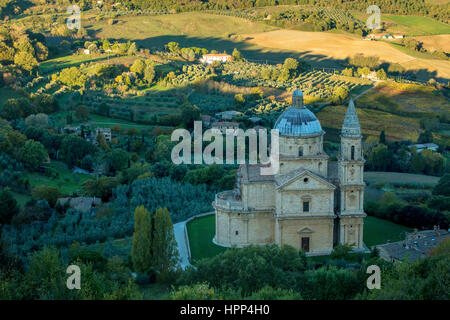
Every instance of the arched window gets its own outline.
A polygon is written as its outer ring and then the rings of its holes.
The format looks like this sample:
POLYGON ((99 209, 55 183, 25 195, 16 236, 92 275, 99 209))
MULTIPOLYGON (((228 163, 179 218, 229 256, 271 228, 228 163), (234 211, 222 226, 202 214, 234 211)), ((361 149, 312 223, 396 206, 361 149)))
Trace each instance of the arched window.
POLYGON ((299 147, 298 155, 301 157, 302 155, 303 157, 303 147, 299 147))
POLYGON ((354 160, 355 158, 355 147, 353 146, 351 146, 351 160, 354 160))

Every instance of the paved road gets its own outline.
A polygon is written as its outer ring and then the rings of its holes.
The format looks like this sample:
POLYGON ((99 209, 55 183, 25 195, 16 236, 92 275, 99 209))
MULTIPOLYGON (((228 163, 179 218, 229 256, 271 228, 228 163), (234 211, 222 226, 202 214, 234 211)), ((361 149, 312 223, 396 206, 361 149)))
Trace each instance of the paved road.
POLYGON ((180 264, 183 269, 185 269, 190 265, 188 257, 188 250, 185 235, 185 229, 186 221, 183 221, 178 223, 174 224, 174 231, 175 239, 177 243, 177 248, 179 253, 180 261, 181 259, 180 264))

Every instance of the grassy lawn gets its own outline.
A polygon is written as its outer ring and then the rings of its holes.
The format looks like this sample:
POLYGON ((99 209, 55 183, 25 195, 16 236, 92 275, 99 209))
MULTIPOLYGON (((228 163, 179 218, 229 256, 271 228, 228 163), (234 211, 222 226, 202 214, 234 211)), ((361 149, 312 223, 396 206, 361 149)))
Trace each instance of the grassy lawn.
POLYGON ((423 175, 419 174, 403 173, 395 172, 364 172, 364 180, 370 184, 377 183, 406 183, 434 185, 438 183, 439 177, 423 175))
POLYGON ((187 224, 187 229, 189 238, 189 242, 191 251, 192 262, 196 261, 200 259, 214 256, 226 250, 226 248, 216 245, 212 241, 215 234, 215 215, 210 215, 198 218, 191 221, 187 224))
POLYGON ((55 161, 51 163, 51 167, 55 169, 58 173, 58 177, 54 178, 47 177, 45 174, 35 172, 27 174, 26 176, 29 180, 31 188, 42 185, 51 186, 59 188, 61 192, 65 194, 70 195, 74 192, 81 190, 81 184, 85 181, 92 178, 92 177, 88 175, 78 174, 73 174, 67 167, 64 163, 55 161))
POLYGON ((103 60, 107 59, 107 54, 102 54, 93 56, 89 55, 83 55, 68 55, 48 60, 40 64, 39 69, 40 73, 46 73, 60 70, 66 68, 75 66, 79 66, 80 64, 95 61, 103 60))
POLYGON ((404 232, 411 232, 413 229, 400 225, 396 224, 386 220, 373 217, 369 216, 364 219, 364 243, 369 247, 374 245, 383 244, 389 240, 392 242, 399 241, 404 239, 404 232))
POLYGON ((396 25, 389 28, 388 31, 391 32, 403 32, 412 35, 441 34, 446 34, 450 33, 450 27, 449 25, 427 17, 419 16, 406 16, 386 15, 382 16, 383 21, 396 23, 396 25))
MULTIPOLYGON (((195 219, 187 224, 192 260, 194 261, 203 258, 212 257, 223 252, 227 249, 216 245, 212 241, 215 234, 215 214, 195 219)), ((365 218, 364 225, 364 242, 369 247, 374 245, 386 243, 390 239, 392 242, 402 240, 404 236, 404 231, 409 232, 413 229, 393 223, 389 221, 369 216, 365 218)))

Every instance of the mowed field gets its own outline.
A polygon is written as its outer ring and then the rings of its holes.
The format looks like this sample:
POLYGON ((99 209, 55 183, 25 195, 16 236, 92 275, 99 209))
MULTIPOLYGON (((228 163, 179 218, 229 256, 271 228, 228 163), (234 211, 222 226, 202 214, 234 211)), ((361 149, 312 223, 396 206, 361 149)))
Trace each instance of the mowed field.
POLYGON ((325 32, 310 32, 291 30, 276 30, 268 32, 248 34, 246 42, 255 45, 266 48, 267 51, 274 50, 286 50, 298 52, 300 57, 308 61, 319 63, 321 62, 329 64, 345 60, 359 53, 367 55, 376 55, 382 60, 393 63, 399 63, 408 70, 415 70, 424 69, 440 78, 450 79, 450 61, 435 59, 426 59, 413 57, 399 50, 387 43, 380 41, 366 41, 359 37, 348 34, 341 34, 325 32))

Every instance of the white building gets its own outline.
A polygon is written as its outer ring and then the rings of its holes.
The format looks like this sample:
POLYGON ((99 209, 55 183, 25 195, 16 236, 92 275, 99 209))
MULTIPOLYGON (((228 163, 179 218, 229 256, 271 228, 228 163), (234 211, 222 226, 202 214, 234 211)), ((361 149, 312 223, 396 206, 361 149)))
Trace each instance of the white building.
POLYGON ((227 54, 204 54, 201 59, 200 57, 200 62, 203 63, 210 64, 214 62, 215 61, 217 61, 221 63, 228 62, 232 57, 231 55, 227 54))

